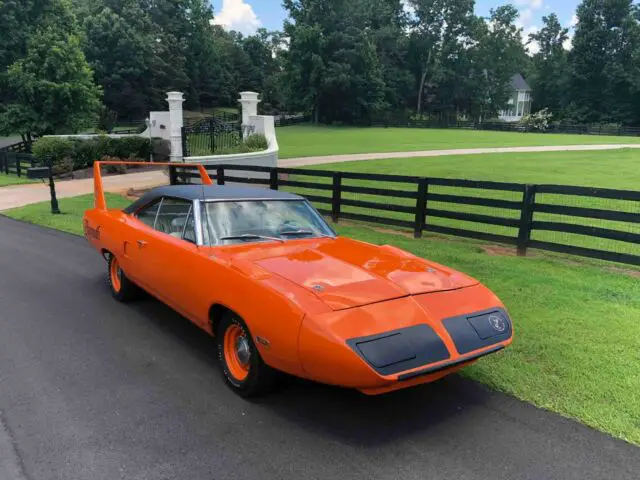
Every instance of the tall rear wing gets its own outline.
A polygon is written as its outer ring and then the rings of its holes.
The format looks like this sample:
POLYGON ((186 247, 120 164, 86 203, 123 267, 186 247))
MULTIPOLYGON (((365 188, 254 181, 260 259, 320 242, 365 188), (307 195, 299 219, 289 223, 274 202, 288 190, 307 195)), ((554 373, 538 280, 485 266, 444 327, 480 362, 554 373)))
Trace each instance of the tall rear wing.
POLYGON ((199 164, 178 163, 144 162, 120 161, 96 161, 93 166, 94 172, 94 205, 95 209, 103 210, 107 209, 101 173, 101 165, 131 165, 142 166, 146 165, 161 166, 168 166, 184 168, 197 168, 203 185, 212 185, 213 183, 206 170, 203 165, 199 164))

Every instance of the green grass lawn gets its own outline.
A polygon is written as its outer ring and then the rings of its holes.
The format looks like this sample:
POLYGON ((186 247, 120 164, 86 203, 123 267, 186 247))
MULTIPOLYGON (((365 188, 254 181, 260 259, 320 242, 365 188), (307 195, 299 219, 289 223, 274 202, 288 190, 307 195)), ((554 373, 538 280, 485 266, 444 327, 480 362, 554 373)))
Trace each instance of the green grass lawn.
MULTIPOLYGON (((59 206, 62 213, 56 215, 50 214, 50 201, 33 204, 3 212, 2 214, 15 219, 37 224, 79 235, 83 234, 82 223, 82 216, 85 210, 92 208, 94 199, 93 194, 67 198, 58 199, 59 206)), ((120 195, 105 192, 108 208, 123 208, 133 203, 120 195)))
POLYGON ((25 176, 19 177, 15 175, 3 173, 0 172, 0 187, 12 185, 17 185, 22 184, 33 183, 36 181, 25 178, 25 176))
MULTIPOLYGON (((388 243, 466 272, 481 280, 501 297, 513 317, 515 328, 515 342, 505 352, 485 358, 463 371, 464 375, 539 406, 579 420, 593 427, 640 445, 640 356, 638 352, 638 340, 640 336, 640 283, 638 270, 623 270, 580 259, 567 260, 556 255, 539 255, 527 258, 488 255, 480 242, 448 239, 432 236, 421 240, 373 229, 365 225, 341 224, 335 225, 340 234, 377 244, 388 243)), ((9 216, 78 234, 82 233, 81 218, 83 210, 92 206, 93 196, 87 195, 70 199, 61 199, 60 206, 65 215, 53 216, 48 213, 49 203, 37 204, 6 212, 9 216)), ((108 195, 109 206, 122 207, 130 202, 115 195, 108 195)))
POLYGON ((640 143, 639 137, 520 133, 448 129, 376 128, 312 126, 278 127, 277 134, 280 150, 280 158, 362 153, 432 150, 497 147, 598 144, 617 144, 640 143))

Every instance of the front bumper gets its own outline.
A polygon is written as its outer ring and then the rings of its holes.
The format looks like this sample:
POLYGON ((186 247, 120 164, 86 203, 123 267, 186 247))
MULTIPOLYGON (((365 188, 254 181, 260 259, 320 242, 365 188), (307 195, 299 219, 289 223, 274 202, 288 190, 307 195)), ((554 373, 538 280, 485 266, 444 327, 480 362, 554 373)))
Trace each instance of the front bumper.
POLYGON ((358 389, 368 394, 376 394, 436 380, 465 366, 488 354, 497 352, 512 342, 513 330, 510 318, 497 297, 485 287, 480 285, 459 290, 434 293, 398 299, 316 317, 305 317, 299 339, 299 354, 307 377, 316 381, 358 389))

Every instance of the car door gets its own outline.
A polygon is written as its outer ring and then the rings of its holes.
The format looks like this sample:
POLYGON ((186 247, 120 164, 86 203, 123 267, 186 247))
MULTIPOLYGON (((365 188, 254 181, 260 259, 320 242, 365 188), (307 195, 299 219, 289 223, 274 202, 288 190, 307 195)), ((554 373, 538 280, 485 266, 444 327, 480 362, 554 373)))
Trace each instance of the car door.
POLYGON ((201 281, 205 274, 207 257, 198 249, 194 205, 194 201, 164 197, 160 203, 152 228, 146 225, 138 230, 140 238, 136 239, 137 248, 136 257, 137 271, 140 275, 142 286, 154 295, 187 317, 199 324, 205 321, 208 308, 209 297, 206 282, 201 281))
POLYGON ((143 249, 148 245, 150 236, 153 232, 157 215, 163 198, 159 198, 131 214, 125 221, 125 234, 123 240, 123 256, 121 259, 121 264, 125 272, 130 279, 143 288, 152 292, 153 288, 148 282, 149 277, 147 266, 145 262, 141 260, 145 253, 143 249))

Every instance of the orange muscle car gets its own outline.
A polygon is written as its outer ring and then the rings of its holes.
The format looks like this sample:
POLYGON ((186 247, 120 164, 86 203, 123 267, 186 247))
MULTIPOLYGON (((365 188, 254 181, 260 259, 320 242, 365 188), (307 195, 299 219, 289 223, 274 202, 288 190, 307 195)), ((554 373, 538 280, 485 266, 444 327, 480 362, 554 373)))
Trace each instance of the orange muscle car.
POLYGON ((271 387, 277 371, 320 382, 357 389, 367 394, 377 394, 434 381, 510 344, 513 333, 510 317, 502 303, 488 288, 468 276, 388 245, 379 246, 338 236, 306 199, 294 194, 252 187, 214 186, 203 168, 198 166, 203 185, 166 186, 152 189, 124 210, 106 208, 100 175, 100 163, 95 164, 95 207, 84 214, 84 233, 91 245, 107 259, 109 284, 114 297, 123 302, 134 298, 142 289, 164 302, 215 337, 222 371, 228 385, 243 397, 260 393, 271 387))

